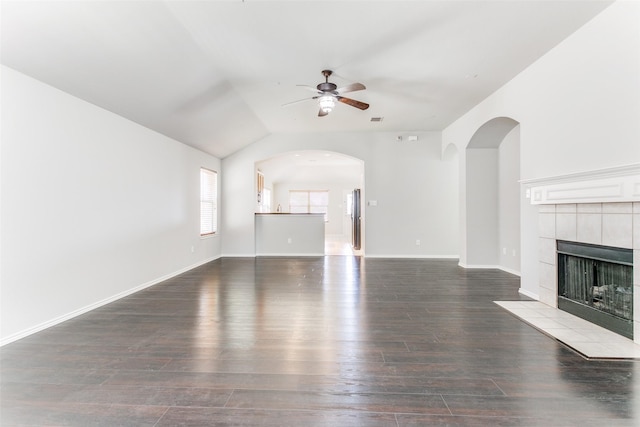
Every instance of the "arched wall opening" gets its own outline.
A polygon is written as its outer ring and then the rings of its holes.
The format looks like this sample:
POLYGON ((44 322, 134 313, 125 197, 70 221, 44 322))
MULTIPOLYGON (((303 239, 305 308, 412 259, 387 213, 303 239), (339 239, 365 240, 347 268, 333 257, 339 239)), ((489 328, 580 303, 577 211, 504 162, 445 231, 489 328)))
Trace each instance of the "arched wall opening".
POLYGON ((457 160, 458 153, 458 149, 456 145, 454 144, 448 144, 444 149, 442 152, 441 156, 442 160, 448 161, 452 161, 457 160))
MULTIPOLYGON (((298 150, 284 152, 256 161, 255 166, 256 177, 261 176, 263 189, 256 188, 256 195, 262 199, 256 207, 256 212, 288 213, 290 209, 289 204, 289 190, 306 191, 328 191, 327 221, 325 225, 325 236, 334 238, 343 237, 347 242, 351 242, 353 230, 352 216, 348 205, 352 203, 353 190, 360 189, 361 200, 364 200, 364 161, 360 159, 338 152, 325 150, 298 150), (262 209, 265 205, 269 206, 269 210, 262 209)), ((364 209, 361 210, 360 233, 361 238, 359 254, 364 254, 364 209)), ((260 180, 256 179, 256 186, 260 180)))
POLYGON ((518 274, 520 270, 520 165, 520 130, 518 122, 508 117, 499 117, 488 121, 475 132, 465 150, 465 172, 466 263, 466 267, 500 268, 518 274))

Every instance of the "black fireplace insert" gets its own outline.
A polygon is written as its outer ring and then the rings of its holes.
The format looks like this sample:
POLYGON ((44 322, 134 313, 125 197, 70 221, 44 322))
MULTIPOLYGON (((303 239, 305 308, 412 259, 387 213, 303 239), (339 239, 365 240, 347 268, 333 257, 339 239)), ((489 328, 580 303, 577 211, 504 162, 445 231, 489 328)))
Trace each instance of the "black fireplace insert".
POLYGON ((557 240, 558 268, 558 308, 571 313, 633 340, 633 251, 628 249, 557 240))

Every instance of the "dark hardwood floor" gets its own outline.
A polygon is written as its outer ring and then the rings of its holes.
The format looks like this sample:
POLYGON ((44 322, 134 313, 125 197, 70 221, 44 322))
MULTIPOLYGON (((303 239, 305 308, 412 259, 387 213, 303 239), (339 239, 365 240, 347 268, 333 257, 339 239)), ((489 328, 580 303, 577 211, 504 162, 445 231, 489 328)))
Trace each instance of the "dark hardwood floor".
POLYGON ((519 278, 497 270, 464 270, 454 260, 364 259, 347 255, 306 258, 223 258, 91 312, 1 348, 1 425, 148 426, 427 426, 640 426, 640 387, 637 361, 589 361, 509 314, 491 301, 519 299, 519 278))

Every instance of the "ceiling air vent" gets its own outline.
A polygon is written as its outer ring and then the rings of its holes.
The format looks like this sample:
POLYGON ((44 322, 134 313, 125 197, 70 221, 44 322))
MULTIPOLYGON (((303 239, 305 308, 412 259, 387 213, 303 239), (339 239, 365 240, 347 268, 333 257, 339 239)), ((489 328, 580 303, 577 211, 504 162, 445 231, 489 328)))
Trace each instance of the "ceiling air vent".
POLYGON ((383 117, 371 117, 370 121, 373 122, 379 122, 383 121, 383 117))

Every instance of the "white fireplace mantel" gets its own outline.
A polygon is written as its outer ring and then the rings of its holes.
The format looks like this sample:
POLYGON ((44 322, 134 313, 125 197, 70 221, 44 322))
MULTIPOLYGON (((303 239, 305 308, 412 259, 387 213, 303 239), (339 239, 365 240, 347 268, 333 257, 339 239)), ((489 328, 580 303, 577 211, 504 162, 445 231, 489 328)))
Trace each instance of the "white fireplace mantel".
POLYGON ((640 163, 625 166, 571 174, 554 177, 519 181, 526 187, 527 196, 533 205, 576 203, 600 203, 633 202, 640 201, 640 163))
MULTIPOLYGON (((633 281, 634 305, 640 308, 640 235, 640 163, 632 165, 573 174, 550 178, 520 181, 532 203, 538 206, 538 300, 551 307, 557 308, 558 289, 557 264, 557 241, 560 240, 629 249, 633 249, 633 281)), ((633 314, 634 330, 634 341, 640 345, 640 310, 636 309, 633 314)))

